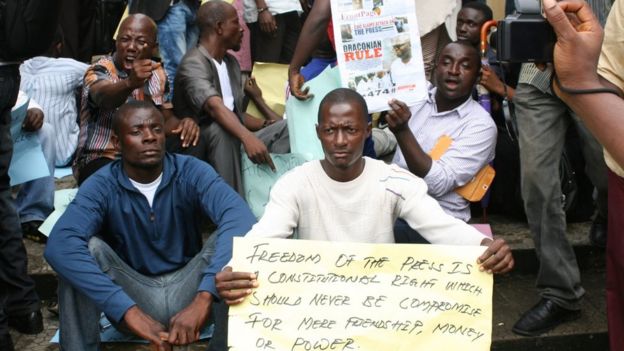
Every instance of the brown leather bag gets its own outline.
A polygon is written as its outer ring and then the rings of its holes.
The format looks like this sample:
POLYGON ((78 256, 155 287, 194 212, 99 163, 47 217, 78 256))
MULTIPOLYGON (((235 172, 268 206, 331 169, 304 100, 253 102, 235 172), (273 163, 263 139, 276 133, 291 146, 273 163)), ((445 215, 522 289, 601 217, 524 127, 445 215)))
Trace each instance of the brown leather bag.
MULTIPOLYGON (((495 170, 487 163, 473 178, 473 179, 464 185, 455 189, 455 192, 470 202, 475 202, 479 201, 484 197, 493 181, 495 174, 495 170)), ((430 152, 430 157, 434 160, 438 161, 448 149, 452 143, 453 139, 446 135, 442 135, 438 140, 433 148, 430 152)))

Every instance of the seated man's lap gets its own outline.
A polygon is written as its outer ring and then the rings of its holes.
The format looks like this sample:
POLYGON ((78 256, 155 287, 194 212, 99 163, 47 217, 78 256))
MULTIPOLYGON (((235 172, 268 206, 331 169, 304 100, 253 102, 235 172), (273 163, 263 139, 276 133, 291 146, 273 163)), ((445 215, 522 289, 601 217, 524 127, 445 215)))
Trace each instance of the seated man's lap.
POLYGON ((175 271, 158 276, 147 276, 139 273, 126 264, 114 251, 108 244, 101 239, 96 237, 91 238, 89 242, 89 250, 104 273, 108 275, 117 285, 121 286, 123 290, 139 307, 143 311, 167 327, 171 317, 190 304, 197 293, 197 288, 203 276, 203 270, 208 264, 213 253, 216 235, 212 235, 205 243, 201 251, 190 261, 186 265, 175 271))

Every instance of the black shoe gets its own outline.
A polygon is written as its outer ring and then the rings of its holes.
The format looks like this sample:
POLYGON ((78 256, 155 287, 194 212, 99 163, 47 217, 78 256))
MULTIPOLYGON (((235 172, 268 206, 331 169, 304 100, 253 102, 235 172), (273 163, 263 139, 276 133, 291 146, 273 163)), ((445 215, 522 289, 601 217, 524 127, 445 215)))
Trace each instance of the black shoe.
POLYGON ((512 331, 517 334, 524 336, 538 336, 554 328, 560 324, 565 322, 574 320, 580 318, 580 310, 570 310, 560 307, 551 300, 544 298, 542 298, 540 302, 523 314, 513 327, 512 331))
POLYGON ((9 326, 13 328, 19 332, 23 334, 37 334, 43 331, 43 320, 42 315, 40 311, 32 312, 20 315, 9 315, 8 322, 9 326))
POLYGON ((0 350, 3 351, 14 351, 14 345, 12 341, 11 337, 9 333, 2 335, 0 335, 0 350))
POLYGON ((24 238, 31 240, 38 243, 47 243, 47 237, 38 230, 43 222, 41 221, 28 221, 30 222, 25 222, 21 224, 22 232, 24 238))
POLYGON ((601 248, 606 248, 607 242, 607 226, 606 221, 599 216, 597 216, 592 223, 589 235, 589 240, 592 245, 601 248))

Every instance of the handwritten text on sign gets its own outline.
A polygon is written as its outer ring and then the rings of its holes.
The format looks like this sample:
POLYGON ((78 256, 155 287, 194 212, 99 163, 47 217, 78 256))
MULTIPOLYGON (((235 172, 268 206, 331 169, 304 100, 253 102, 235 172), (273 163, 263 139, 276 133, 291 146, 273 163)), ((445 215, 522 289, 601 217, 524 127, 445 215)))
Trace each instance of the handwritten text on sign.
POLYGON ((273 350, 277 351, 344 350, 423 350, 489 350, 491 341, 492 301, 492 276, 478 270, 476 259, 484 251, 484 247, 343 243, 282 239, 255 239, 235 238, 232 265, 234 271, 257 272, 260 286, 240 305, 230 308, 229 329, 229 344, 232 350, 273 350))

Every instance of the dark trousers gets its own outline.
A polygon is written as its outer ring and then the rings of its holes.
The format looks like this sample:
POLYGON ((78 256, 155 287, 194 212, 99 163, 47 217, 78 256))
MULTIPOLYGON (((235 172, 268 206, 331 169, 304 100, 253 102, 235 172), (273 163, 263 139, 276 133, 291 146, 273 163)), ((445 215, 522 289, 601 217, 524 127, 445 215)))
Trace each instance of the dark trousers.
POLYGON ((27 257, 22 238, 21 228, 11 195, 8 172, 12 155, 13 145, 10 133, 11 115, 11 108, 16 102, 20 79, 18 65, 11 66, 0 66, 0 335, 8 333, 7 326, 7 314, 21 314, 30 312, 40 308, 38 296, 35 291, 34 281, 27 275, 27 257))
POLYGON ((422 244, 431 244, 415 230, 410 227, 404 219, 398 218, 394 225, 394 234, 396 243, 422 244))
POLYGON ((274 15, 277 26, 277 30, 272 34, 267 34, 260 29, 258 22, 250 23, 248 25, 250 29, 251 47, 252 60, 255 62, 267 62, 289 64, 292 58, 302 25, 299 14, 295 11, 274 15))
POLYGON ((96 0, 63 0, 62 8, 59 20, 63 32, 64 40, 62 52, 62 56, 72 58, 84 62, 89 63, 96 50, 95 46, 96 38, 96 0))
POLYGON ((96 172, 101 168, 114 161, 115 160, 103 157, 95 159, 88 163, 81 169, 79 171, 79 175, 77 181, 78 186, 82 185, 82 183, 89 177, 96 172))

